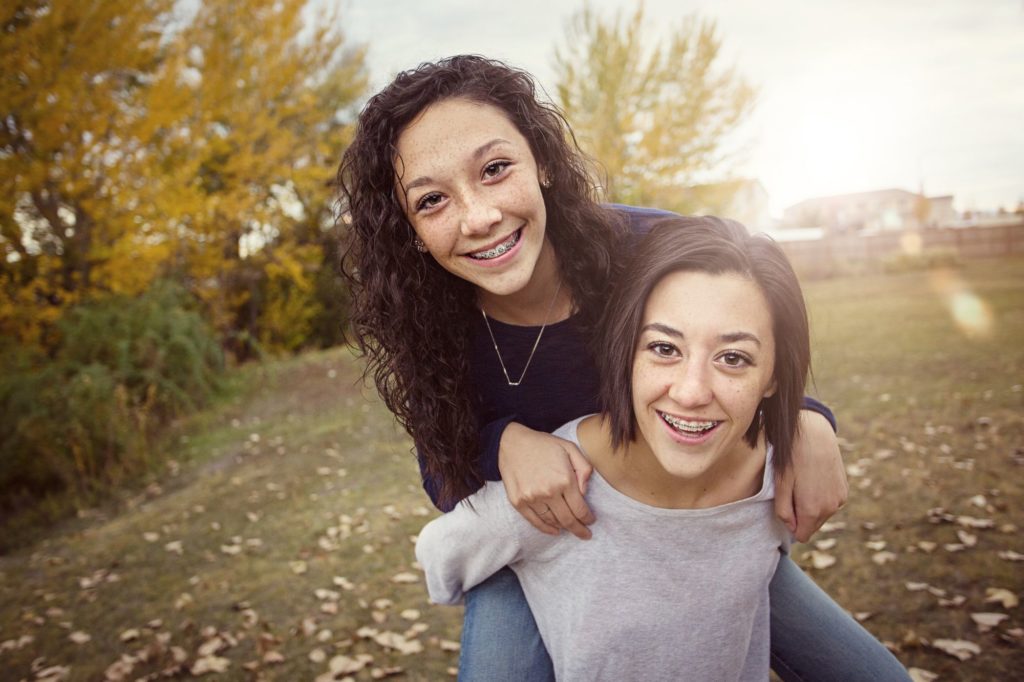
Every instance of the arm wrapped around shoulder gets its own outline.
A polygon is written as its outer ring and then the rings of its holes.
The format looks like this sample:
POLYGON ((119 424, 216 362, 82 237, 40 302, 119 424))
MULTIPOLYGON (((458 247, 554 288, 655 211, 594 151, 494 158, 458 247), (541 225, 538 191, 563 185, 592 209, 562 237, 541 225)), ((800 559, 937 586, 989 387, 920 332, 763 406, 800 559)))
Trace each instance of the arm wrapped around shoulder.
POLYGON ((518 515, 508 500, 501 482, 492 482, 452 510, 428 523, 419 534, 415 550, 416 558, 424 570, 430 599, 434 604, 460 604, 465 593, 520 556, 520 544, 512 523, 518 515))

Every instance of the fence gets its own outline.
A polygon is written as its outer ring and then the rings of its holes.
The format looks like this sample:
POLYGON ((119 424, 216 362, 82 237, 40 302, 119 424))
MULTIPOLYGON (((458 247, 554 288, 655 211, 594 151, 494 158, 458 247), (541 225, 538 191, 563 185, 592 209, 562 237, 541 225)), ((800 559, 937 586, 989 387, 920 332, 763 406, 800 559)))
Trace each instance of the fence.
POLYGON ((1013 254, 1024 254, 1024 219, 1020 223, 988 227, 946 228, 931 228, 918 231, 889 232, 866 235, 851 234, 829 235, 817 240, 785 241, 781 245, 797 271, 807 275, 825 276, 854 267, 867 267, 892 261, 902 257, 927 261, 930 256, 941 255, 965 259, 1003 256, 1013 254))

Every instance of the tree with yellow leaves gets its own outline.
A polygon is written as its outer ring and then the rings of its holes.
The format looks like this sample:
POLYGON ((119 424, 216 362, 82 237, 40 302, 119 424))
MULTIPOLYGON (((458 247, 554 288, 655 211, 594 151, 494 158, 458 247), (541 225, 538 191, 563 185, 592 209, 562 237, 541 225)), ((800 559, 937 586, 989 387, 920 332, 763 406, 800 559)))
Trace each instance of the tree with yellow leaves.
POLYGON ((44 343, 55 319, 72 303, 115 294, 138 294, 160 276, 178 280, 200 299, 215 327, 244 354, 255 345, 292 349, 304 343, 327 302, 318 300, 317 276, 334 253, 330 180, 336 159, 348 136, 346 112, 366 88, 362 50, 346 48, 337 13, 318 16, 308 26, 303 19, 306 0, 207 0, 187 16, 181 4, 166 0, 79 2, 72 0, 39 0, 6 7, 0 17, 0 115, 0 267, 0 332, 23 341, 44 343))
POLYGON ((732 69, 720 68, 720 42, 713 22, 690 16, 662 42, 652 40, 644 31, 644 9, 641 3, 628 19, 619 12, 609 19, 598 15, 586 4, 567 24, 564 45, 555 52, 556 88, 558 100, 585 151, 601 164, 608 175, 606 193, 612 201, 661 207, 686 212, 693 193, 685 195, 678 190, 708 179, 708 172, 719 168, 723 160, 723 141, 753 108, 754 92, 732 69))

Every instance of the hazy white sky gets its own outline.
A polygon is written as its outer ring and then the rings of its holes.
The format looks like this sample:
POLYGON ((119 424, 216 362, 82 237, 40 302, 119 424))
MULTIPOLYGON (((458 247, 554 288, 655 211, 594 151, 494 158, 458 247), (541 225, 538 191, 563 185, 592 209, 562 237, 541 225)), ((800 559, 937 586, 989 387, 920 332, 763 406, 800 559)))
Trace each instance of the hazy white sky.
MULTIPOLYGON (((694 0, 647 0, 646 19, 652 39, 693 11, 717 20, 726 60, 759 89, 758 103, 739 140, 745 155, 736 159, 736 174, 760 179, 771 196, 773 213, 808 197, 895 187, 916 191, 922 185, 929 195, 952 194, 959 209, 1013 208, 1024 199, 1024 0, 694 0)), ((519 0, 509 3, 456 0, 341 0, 348 37, 369 44, 368 56, 374 90, 384 85, 395 72, 444 55, 473 52, 499 58, 530 71, 553 92, 552 54, 563 37, 566 19, 582 5, 582 0, 519 0)), ((596 10, 632 12, 637 3, 623 0, 591 0, 596 10)))

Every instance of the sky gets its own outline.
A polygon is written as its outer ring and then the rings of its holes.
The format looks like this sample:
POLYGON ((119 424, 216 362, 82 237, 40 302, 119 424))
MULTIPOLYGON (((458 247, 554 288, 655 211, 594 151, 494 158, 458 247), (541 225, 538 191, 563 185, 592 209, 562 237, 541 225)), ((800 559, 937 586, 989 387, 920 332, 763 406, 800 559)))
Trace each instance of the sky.
MULTIPOLYGON (((1024 200, 1024 0, 717 0, 646 0, 646 28, 653 42, 691 13, 716 20, 722 42, 722 64, 732 66, 759 90, 755 110, 729 144, 742 151, 732 160, 732 176, 758 178, 768 191, 773 215, 806 198, 890 188, 923 191, 930 196, 953 195, 958 210, 991 210, 1002 206, 1011 210, 1024 200)), ((385 85, 396 72, 446 55, 471 52, 501 59, 531 72, 548 92, 554 92, 553 49, 564 40, 566 22, 583 0, 517 0, 512 3, 486 3, 479 0, 340 0, 346 36, 368 45, 368 64, 374 91, 385 85)), ((632 13, 637 3, 623 0, 590 0, 591 7, 609 16, 617 11, 632 13)))

